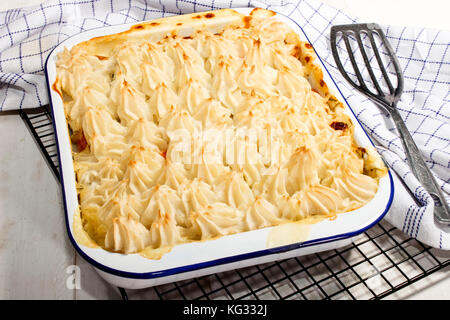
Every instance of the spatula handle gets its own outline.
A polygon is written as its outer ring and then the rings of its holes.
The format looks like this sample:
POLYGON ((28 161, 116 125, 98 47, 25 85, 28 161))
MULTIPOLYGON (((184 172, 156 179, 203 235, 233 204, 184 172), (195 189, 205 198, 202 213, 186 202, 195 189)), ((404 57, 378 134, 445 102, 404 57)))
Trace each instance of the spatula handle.
POLYGON ((441 190, 434 177, 423 158, 419 150, 407 128, 397 109, 393 108, 390 113, 395 124, 404 148, 405 153, 411 169, 414 175, 423 186, 433 199, 435 204, 434 213, 435 211, 435 218, 440 222, 446 224, 450 224, 450 209, 441 190))

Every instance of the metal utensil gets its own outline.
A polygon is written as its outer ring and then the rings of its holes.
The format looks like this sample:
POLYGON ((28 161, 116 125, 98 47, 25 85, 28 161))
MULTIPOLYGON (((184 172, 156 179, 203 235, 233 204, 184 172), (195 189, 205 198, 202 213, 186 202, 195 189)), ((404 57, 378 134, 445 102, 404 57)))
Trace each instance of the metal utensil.
POLYGON ((403 75, 396 56, 379 25, 371 23, 367 24, 355 24, 332 26, 330 34, 330 38, 332 53, 339 70, 347 81, 354 87, 384 109, 390 114, 398 132, 410 167, 415 176, 434 200, 435 207, 434 212, 435 219, 439 222, 447 225, 450 224, 450 211, 445 199, 443 193, 421 155, 419 150, 407 128, 396 107, 397 103, 400 99, 403 89, 403 75), (382 76, 388 88, 389 92, 383 91, 375 75, 374 69, 371 67, 367 53, 361 37, 362 34, 367 35, 370 45, 380 69, 382 76), (338 53, 337 42, 337 38, 340 34, 344 41, 347 52, 359 84, 352 80, 344 68, 338 53), (381 57, 380 52, 375 40, 375 36, 379 39, 387 51, 387 54, 394 68, 397 79, 396 89, 393 85, 381 57), (350 42, 350 36, 356 39, 363 60, 371 81, 366 83, 358 66, 350 42), (368 88, 371 86, 372 90, 368 88))

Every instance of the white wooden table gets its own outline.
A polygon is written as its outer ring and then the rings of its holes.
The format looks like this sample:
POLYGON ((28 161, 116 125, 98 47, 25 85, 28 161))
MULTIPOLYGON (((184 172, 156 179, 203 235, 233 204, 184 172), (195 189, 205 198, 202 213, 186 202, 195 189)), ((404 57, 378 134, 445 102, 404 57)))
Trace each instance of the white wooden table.
MULTIPOLYGON (((119 292, 100 278, 90 265, 77 255, 66 235, 59 185, 51 173, 27 129, 18 115, 0 115, 0 299, 120 299, 119 292), (79 288, 71 282, 74 270, 79 270, 80 279, 79 288)), ((446 0, 428 0, 424 6, 421 1, 403 0, 399 1, 324 0, 323 2, 342 9, 355 16, 359 16, 368 21, 402 25, 417 25, 450 30, 450 23, 447 16, 450 11, 450 2, 446 0), (402 15, 398 15, 398 8, 402 8, 402 15)), ((450 273, 450 267, 437 272, 418 282, 389 296, 388 299, 450 299, 450 273)), ((13 2, 0 2, 0 10, 38 4, 41 0, 17 0, 13 2)), ((133 298, 146 298, 146 291, 141 291, 137 294, 133 294, 133 298)))

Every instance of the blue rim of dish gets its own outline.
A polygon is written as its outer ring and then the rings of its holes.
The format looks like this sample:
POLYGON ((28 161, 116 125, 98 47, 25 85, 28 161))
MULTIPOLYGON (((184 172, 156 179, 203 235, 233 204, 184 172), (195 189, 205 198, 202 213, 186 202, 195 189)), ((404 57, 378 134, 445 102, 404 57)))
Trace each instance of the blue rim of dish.
MULTIPOLYGON (((70 229, 65 190, 64 183, 64 175, 61 168, 60 178, 65 216, 66 229, 70 240, 72 244, 79 254, 89 263, 100 270, 116 276, 133 279, 152 279, 170 276, 198 270, 206 268, 229 264, 234 262, 281 253, 293 250, 350 238, 362 233, 374 226, 386 215, 393 201, 394 187, 392 176, 388 168, 388 174, 390 181, 390 193, 388 202, 382 214, 374 221, 365 227, 355 231, 341 234, 282 246, 273 248, 256 251, 193 264, 179 267, 156 271, 140 273, 118 270, 102 264, 92 258, 81 249, 76 241, 73 237, 70 229)), ((51 87, 50 80, 48 75, 47 66, 52 53, 62 45, 67 39, 55 47, 50 53, 46 60, 44 72, 46 77, 46 82, 53 123, 52 124, 54 130, 59 164, 61 164, 61 159, 58 136, 56 126, 51 95, 51 87)), ((374 145, 370 137, 366 132, 328 70, 320 57, 316 52, 318 58, 343 99, 372 145, 374 145)), ((311 43, 303 29, 298 23, 289 17, 280 13, 276 13, 295 23, 302 32, 308 42, 311 43)))

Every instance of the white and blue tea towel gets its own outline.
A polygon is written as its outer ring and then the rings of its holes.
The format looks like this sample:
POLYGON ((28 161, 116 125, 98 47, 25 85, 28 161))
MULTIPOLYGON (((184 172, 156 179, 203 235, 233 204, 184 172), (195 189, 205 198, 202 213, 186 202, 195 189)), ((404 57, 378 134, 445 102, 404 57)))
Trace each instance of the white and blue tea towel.
MULTIPOLYGON (((354 90, 343 78, 335 66, 329 43, 329 33, 331 25, 361 22, 340 11, 313 0, 246 1, 242 0, 128 0, 49 0, 39 6, 0 12, 0 111, 38 107, 48 103, 43 70, 47 56, 57 44, 69 37, 89 29, 112 25, 142 21, 170 15, 234 7, 260 7, 284 14, 296 21, 303 29, 365 129, 374 141, 383 148, 382 156, 395 171, 395 194, 393 204, 385 219, 410 236, 434 248, 450 249, 450 234, 438 228, 433 219, 433 201, 410 172, 399 138, 389 118, 365 97, 354 90), (399 179, 403 181, 415 195, 426 204, 421 207, 417 207, 399 179)), ((450 32, 419 28, 382 26, 399 60, 404 73, 405 86, 402 98, 398 105, 401 115, 448 200, 450 192, 450 32)), ((343 62, 348 65, 348 59, 343 62)))

